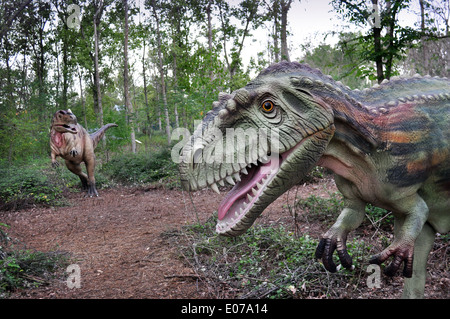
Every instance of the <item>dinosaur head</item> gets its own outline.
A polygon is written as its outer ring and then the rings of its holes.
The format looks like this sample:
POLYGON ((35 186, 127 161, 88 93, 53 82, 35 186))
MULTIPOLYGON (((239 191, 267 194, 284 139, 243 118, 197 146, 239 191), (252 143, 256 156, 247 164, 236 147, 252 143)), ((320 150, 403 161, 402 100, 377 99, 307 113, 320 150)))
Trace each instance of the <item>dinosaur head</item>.
POLYGON ((216 229, 218 233, 229 236, 236 236, 246 231, 269 204, 294 185, 298 184, 315 165, 325 150, 334 132, 333 113, 327 104, 315 96, 309 89, 316 74, 309 67, 296 63, 281 63, 267 69, 245 87, 230 94, 219 94, 219 101, 213 103, 213 108, 206 116, 181 151, 181 160, 179 165, 181 181, 185 189, 194 191, 208 186, 218 192, 217 184, 221 185, 225 182, 235 185, 218 206, 218 221, 216 229))
POLYGON ((77 120, 76 116, 72 113, 70 109, 66 110, 60 110, 54 113, 51 124, 51 128, 60 133, 68 133, 77 134, 77 120))

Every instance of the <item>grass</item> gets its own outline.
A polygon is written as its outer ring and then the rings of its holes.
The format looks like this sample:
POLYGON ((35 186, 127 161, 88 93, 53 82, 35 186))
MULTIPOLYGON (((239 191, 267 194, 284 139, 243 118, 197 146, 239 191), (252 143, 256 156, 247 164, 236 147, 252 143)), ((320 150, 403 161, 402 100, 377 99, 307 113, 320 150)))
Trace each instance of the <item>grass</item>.
POLYGON ((349 240, 348 245, 356 267, 355 272, 343 270, 332 276, 325 270, 321 263, 315 260, 314 253, 319 241, 306 234, 297 236, 283 225, 259 225, 251 227, 246 233, 236 238, 229 238, 216 235, 214 231, 217 217, 213 216, 207 222, 184 227, 181 232, 170 233, 170 237, 178 247, 181 258, 187 262, 194 270, 200 280, 209 287, 213 298, 298 298, 330 296, 341 297, 345 292, 339 288, 346 287, 350 284, 357 290, 360 286, 359 282, 366 276, 363 265, 368 259, 371 247, 358 239, 349 240))
MULTIPOLYGON (((373 240, 367 241, 363 232, 356 232, 347 240, 347 247, 355 267, 353 271, 343 269, 335 274, 328 273, 320 262, 314 256, 318 241, 317 235, 315 239, 307 233, 299 233, 296 223, 305 221, 324 224, 328 227, 334 222, 344 206, 342 195, 338 193, 331 193, 328 198, 313 196, 298 200, 289 211, 295 210, 295 214, 291 214, 295 222, 291 224, 258 224, 252 227, 244 234, 236 238, 230 238, 219 236, 215 233, 216 215, 212 216, 207 222, 184 227, 181 232, 172 233, 171 236, 179 249, 180 256, 195 272, 199 280, 209 287, 213 298, 320 298, 324 297, 341 298, 366 289, 367 268, 369 257, 380 250, 380 246, 374 247, 373 240)), ((376 238, 387 238, 385 230, 392 231, 392 215, 385 210, 367 204, 366 211, 367 218, 361 229, 371 228, 376 230, 376 238)), ((335 264, 340 265, 335 255, 335 264)))

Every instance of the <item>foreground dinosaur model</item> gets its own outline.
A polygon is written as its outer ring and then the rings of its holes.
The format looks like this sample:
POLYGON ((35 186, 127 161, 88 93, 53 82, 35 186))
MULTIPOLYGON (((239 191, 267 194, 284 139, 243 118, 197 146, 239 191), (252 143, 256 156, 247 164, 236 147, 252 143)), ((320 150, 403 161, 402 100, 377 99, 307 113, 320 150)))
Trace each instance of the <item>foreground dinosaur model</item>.
POLYGON ((58 166, 57 156, 62 157, 65 161, 67 168, 73 173, 79 176, 84 190, 87 189, 87 196, 91 197, 99 195, 96 189, 94 172, 95 166, 95 156, 94 151, 98 143, 103 137, 107 129, 111 127, 117 127, 117 124, 106 124, 93 134, 89 134, 81 125, 77 123, 77 117, 69 110, 59 110, 53 116, 51 124, 50 141, 52 167, 58 166), (87 175, 82 171, 81 164, 83 161, 86 165, 87 175))
POLYGON ((370 263, 380 264, 392 257, 393 261, 384 269, 387 275, 393 276, 404 262, 403 274, 406 278, 403 297, 423 297, 425 282, 427 257, 433 245, 435 232, 444 233, 450 231, 450 80, 429 77, 396 78, 362 91, 350 89, 306 65, 283 62, 269 67, 245 87, 230 94, 221 94, 191 138, 182 148, 179 167, 183 187, 192 191, 209 186, 214 190, 225 181, 235 185, 219 205, 217 232, 229 236, 236 236, 246 231, 269 204, 294 185, 298 184, 313 167, 318 165, 332 170, 335 174, 336 185, 344 197, 345 207, 335 223, 323 236, 316 251, 316 257, 321 258, 326 269, 332 272, 337 271, 331 255, 336 251, 343 267, 351 268, 352 262, 346 248, 347 235, 361 224, 364 217, 366 203, 392 211, 395 217, 394 240, 386 249, 371 258, 370 263), (257 141, 252 143, 240 138, 242 134, 250 136, 251 130, 259 132, 257 141))

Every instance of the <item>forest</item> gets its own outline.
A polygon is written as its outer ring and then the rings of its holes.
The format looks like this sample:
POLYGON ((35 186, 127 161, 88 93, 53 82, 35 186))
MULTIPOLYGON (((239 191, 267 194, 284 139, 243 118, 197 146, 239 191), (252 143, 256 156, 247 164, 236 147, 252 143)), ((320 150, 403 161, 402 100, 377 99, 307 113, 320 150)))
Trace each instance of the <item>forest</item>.
POLYGON ((295 30, 290 30, 288 16, 293 0, 273 0, 217 1, 213 0, 147 1, 19 1, 2 0, 0 10, 2 18, 0 28, 1 55, 0 72, 0 160, 7 165, 49 155, 48 141, 49 125, 52 114, 58 109, 71 109, 84 127, 91 131, 109 122, 120 124, 106 144, 109 149, 117 153, 143 151, 149 146, 152 135, 164 136, 169 142, 171 131, 177 127, 188 127, 191 131, 195 120, 199 120, 208 111, 220 92, 230 92, 244 85, 261 70, 275 62, 294 59, 318 68, 352 88, 362 88, 395 75, 416 73, 443 76, 449 75, 449 1, 437 0, 379 1, 379 28, 368 28, 373 7, 370 1, 330 1, 337 16, 360 31, 329 30, 341 39, 335 47, 325 43, 313 47, 310 43, 297 43, 295 30), (250 61, 246 66, 243 62, 244 50, 250 50, 258 30, 268 30, 266 51, 252 53, 250 61), (403 26, 398 23, 398 16, 403 10, 417 16, 416 26, 403 26), (290 48, 303 47, 304 56, 290 57, 290 48))
MULTIPOLYGON (((307 9, 298 12, 307 15, 311 0, 21 0, 0 0, 0 299, 5 290, 14 290, 20 281, 48 283, 43 273, 13 277, 24 270, 30 257, 9 250, 7 230, 19 236, 21 228, 9 227, 17 219, 25 220, 53 212, 48 208, 61 210, 60 220, 70 219, 89 230, 89 222, 110 213, 119 219, 123 216, 111 206, 122 207, 119 198, 132 207, 138 205, 133 196, 155 196, 154 202, 166 200, 180 204, 190 201, 181 197, 178 171, 170 156, 171 147, 177 142, 171 135, 175 128, 186 128, 191 132, 216 101, 220 92, 231 92, 242 87, 269 65, 285 60, 307 63, 353 89, 364 89, 396 76, 411 76, 415 74, 450 77, 450 0, 320 0, 342 24, 321 35, 320 43, 299 40, 297 30, 291 26, 293 20, 303 18, 291 13, 300 3, 307 9), (111 128, 96 150, 96 177, 101 201, 111 201, 109 208, 99 208, 86 199, 77 206, 80 197, 79 179, 64 167, 52 168, 50 160, 50 122, 55 111, 69 109, 76 115, 79 123, 90 133, 108 123, 116 123, 119 127, 111 128), (414 23, 406 24, 399 18, 407 14, 414 23), (150 195, 151 190, 164 188, 161 194, 150 195), (76 217, 63 207, 70 207, 80 215, 76 217), (254 50, 257 42, 264 44, 263 49, 254 50), (332 44, 326 40, 333 37, 339 40, 332 44), (167 196, 172 188, 178 192, 167 196)), ((318 287, 331 278, 318 268, 312 269, 322 277, 293 282, 305 273, 299 265, 282 279, 271 279, 263 283, 255 279, 262 271, 254 263, 266 263, 258 250, 237 251, 237 255, 251 255, 252 259, 236 261, 236 267, 223 274, 205 258, 223 252, 222 258, 232 258, 224 252, 243 247, 240 243, 229 241, 226 249, 214 239, 207 248, 205 238, 197 239, 201 230, 206 232, 207 242, 213 236, 209 219, 204 226, 196 225, 183 236, 162 226, 154 240, 164 246, 175 238, 188 240, 189 252, 181 252, 196 273, 162 275, 164 280, 193 278, 206 286, 202 296, 215 298, 245 296, 249 298, 311 296, 354 297, 341 282, 331 282, 338 290, 318 287), (241 288, 252 284, 258 289, 241 292, 241 288), (222 284, 228 274, 236 283, 222 284), (210 275, 203 275, 197 270, 206 268, 210 275)), ((243 239, 249 249, 255 249, 253 242, 265 238, 274 245, 274 255, 293 253, 301 246, 311 252, 317 241, 298 231, 298 209, 321 211, 318 222, 336 215, 342 203, 338 194, 324 171, 315 169, 310 181, 322 181, 328 188, 322 192, 322 186, 307 185, 310 197, 285 208, 294 220, 295 229, 256 229, 243 239), (290 246, 293 235, 299 238, 292 250, 279 248, 280 242, 290 246)), ((382 234, 385 241, 392 229, 384 223, 392 217, 373 207, 369 208, 380 220, 371 222, 377 233, 382 234)), ((210 215, 219 199, 211 198, 208 204, 191 200, 198 208, 190 221, 196 223, 210 215)), ((85 291, 76 297, 118 297, 96 289, 94 295, 85 291)), ((442 236, 438 251, 448 256, 448 237, 442 236)), ((366 255, 368 247, 355 239, 350 243, 366 255)), ((147 221, 122 231, 128 235, 151 222, 147 221)), ((93 262, 91 276, 102 274, 106 270, 93 262)), ((39 249, 53 249, 53 240, 36 244, 39 249)), ((132 290, 123 294, 129 297, 149 297, 132 290)), ((161 208, 151 206, 132 210, 159 212, 161 208)), ((167 297, 171 290, 162 290, 151 297, 167 297)), ((306 256, 290 255, 285 259, 298 262, 306 256)), ((448 274, 448 262, 442 267, 439 259, 439 273, 448 274)), ((36 231, 46 235, 50 225, 36 231)), ((355 283, 354 291, 360 292, 361 284, 355 283)), ((163 224, 170 217, 158 217, 163 224)), ((50 262, 45 258, 45 273, 50 262)), ((173 297, 184 297, 184 291, 173 297)), ((112 226, 120 229, 119 221, 112 226)))

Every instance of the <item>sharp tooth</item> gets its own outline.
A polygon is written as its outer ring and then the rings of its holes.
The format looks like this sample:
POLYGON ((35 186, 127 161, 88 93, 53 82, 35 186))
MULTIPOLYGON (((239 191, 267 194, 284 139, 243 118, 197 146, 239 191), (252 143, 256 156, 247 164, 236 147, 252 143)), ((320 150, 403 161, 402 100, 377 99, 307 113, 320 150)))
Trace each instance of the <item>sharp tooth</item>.
POLYGON ((241 181, 240 177, 238 173, 234 173, 236 174, 233 174, 234 179, 239 182, 241 181))
POLYGON ((268 158, 267 156, 263 156, 260 160, 260 162, 265 163, 267 162, 268 158))
POLYGON ((240 209, 240 214, 242 214, 244 210, 241 206, 240 209))
POLYGON ((217 184, 214 183, 210 185, 211 189, 216 192, 216 193, 220 195, 220 192, 218 188, 217 184))
POLYGON ((253 198, 250 194, 247 194, 247 197, 250 203, 253 199, 253 198))
POLYGON ((242 174, 243 172, 246 176, 248 173, 248 172, 246 168, 244 168, 246 167, 242 168, 241 172, 242 170, 242 174))
POLYGON ((255 196, 259 193, 258 192, 255 188, 252 188, 252 192, 255 196))
POLYGON ((246 166, 249 168, 251 168, 252 163, 251 165, 251 163, 246 166))
MULTIPOLYGON (((239 217, 239 213, 236 211, 234 215, 236 216, 234 217, 239 217)), ((241 209, 242 209, 242 208, 241 207, 241 209)))
POLYGON ((224 186, 224 181, 223 180, 219 180, 218 182, 220 186, 224 186))
POLYGON ((249 204, 244 201, 242 205, 243 209, 246 209, 248 205, 249 204))
POLYGON ((258 189, 261 189, 262 185, 263 184, 257 183, 256 185, 258 189))
POLYGON ((232 185, 235 185, 235 183, 231 176, 227 176, 226 179, 226 181, 232 185))

